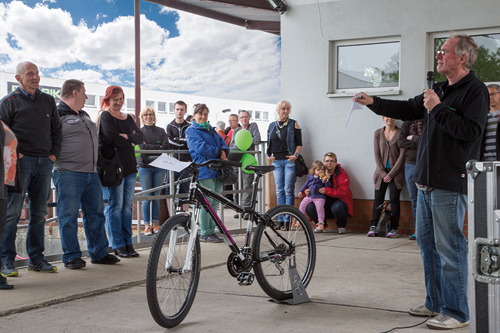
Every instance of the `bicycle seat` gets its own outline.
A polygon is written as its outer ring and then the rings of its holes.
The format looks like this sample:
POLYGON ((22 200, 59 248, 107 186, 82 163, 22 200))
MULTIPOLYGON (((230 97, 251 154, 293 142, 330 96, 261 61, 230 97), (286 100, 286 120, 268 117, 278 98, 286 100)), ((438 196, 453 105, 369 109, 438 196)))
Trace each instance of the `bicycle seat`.
POLYGON ((245 167, 246 170, 253 171, 262 174, 264 174, 274 170, 276 166, 272 165, 257 166, 251 165, 249 165, 245 167))

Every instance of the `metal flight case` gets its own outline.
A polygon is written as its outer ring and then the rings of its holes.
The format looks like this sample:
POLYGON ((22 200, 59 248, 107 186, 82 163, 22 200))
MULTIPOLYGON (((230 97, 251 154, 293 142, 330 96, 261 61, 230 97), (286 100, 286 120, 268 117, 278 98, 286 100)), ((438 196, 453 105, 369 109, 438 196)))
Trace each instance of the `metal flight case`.
POLYGON ((468 281, 469 287, 470 332, 485 333, 500 333, 500 162, 485 162, 469 161, 467 165, 468 175, 468 237, 469 253, 468 257, 469 271, 469 277, 468 281))

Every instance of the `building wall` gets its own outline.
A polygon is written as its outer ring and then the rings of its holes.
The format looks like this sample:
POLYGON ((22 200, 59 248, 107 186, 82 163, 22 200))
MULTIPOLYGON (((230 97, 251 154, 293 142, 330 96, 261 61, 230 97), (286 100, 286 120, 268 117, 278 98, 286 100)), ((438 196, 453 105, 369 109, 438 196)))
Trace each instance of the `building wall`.
MULTIPOLYGON (((287 0, 290 9, 281 16, 282 56, 282 98, 292 102, 292 117, 296 119, 303 130, 304 154, 307 161, 321 159, 325 152, 332 151, 337 154, 339 162, 350 176, 354 198, 361 201, 373 198, 373 174, 375 167, 373 152, 373 132, 383 126, 381 118, 365 108, 354 112, 347 127, 345 121, 350 109, 352 96, 329 98, 329 41, 335 41, 392 36, 400 36, 400 94, 383 97, 397 99, 407 99, 421 93, 426 86, 425 80, 427 71, 432 70, 433 50, 429 35, 438 32, 460 31, 474 29, 494 28, 500 34, 500 22, 496 8, 500 5, 497 0, 480 0, 476 1, 450 0, 437 1, 427 0, 414 1, 406 0, 287 0)), ((402 200, 409 200, 405 188, 402 192, 402 200)), ((296 185, 296 192, 302 186, 303 178, 296 185)))

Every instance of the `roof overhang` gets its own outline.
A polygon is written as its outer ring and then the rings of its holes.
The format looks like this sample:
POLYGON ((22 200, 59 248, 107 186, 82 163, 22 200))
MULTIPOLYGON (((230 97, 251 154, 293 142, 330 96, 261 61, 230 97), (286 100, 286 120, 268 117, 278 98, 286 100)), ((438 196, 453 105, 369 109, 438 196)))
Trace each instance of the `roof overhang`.
POLYGON ((274 34, 280 35, 280 14, 286 11, 287 7, 283 0, 144 0, 149 2, 213 19, 232 24, 244 27, 251 30, 259 30, 274 34))

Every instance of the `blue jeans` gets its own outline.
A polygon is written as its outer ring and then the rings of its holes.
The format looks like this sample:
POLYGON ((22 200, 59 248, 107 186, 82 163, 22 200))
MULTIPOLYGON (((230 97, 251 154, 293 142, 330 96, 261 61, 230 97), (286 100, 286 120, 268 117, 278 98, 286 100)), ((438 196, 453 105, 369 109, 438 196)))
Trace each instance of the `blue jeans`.
POLYGON ((103 187, 103 198, 108 200, 108 204, 104 209, 104 214, 106 218, 106 231, 108 236, 109 242, 113 249, 124 247, 127 245, 132 245, 132 205, 136 181, 136 172, 125 177, 121 185, 113 188, 103 187))
POLYGON ((467 204, 467 195, 438 189, 428 192, 418 190, 416 237, 423 261, 427 297, 424 305, 429 309, 454 318, 462 322, 469 321, 469 312, 467 300, 467 246, 466 239, 462 231, 467 204))
POLYGON ((31 262, 38 262, 44 259, 44 237, 45 217, 47 214, 47 202, 50 195, 52 169, 54 163, 47 157, 35 157, 24 155, 19 161, 21 182, 24 193, 9 193, 7 213, 7 221, 5 227, 2 243, 1 255, 3 264, 13 263, 17 254, 15 241, 17 232, 17 224, 19 220, 25 195, 28 192, 30 215, 26 241, 26 249, 31 262))
MULTIPOLYGON (((289 205, 294 206, 294 190, 296 179, 295 167, 295 163, 286 159, 284 160, 276 160, 272 163, 275 167, 274 174, 277 196, 277 204, 280 205, 286 204, 289 205)), ((278 222, 283 222, 283 214, 278 217, 278 222)), ((287 220, 287 217, 284 218, 287 220)))
MULTIPOLYGON (((348 208, 347 204, 343 201, 339 199, 330 197, 327 196, 324 208, 325 212, 325 219, 332 218, 337 219, 336 223, 338 228, 345 228, 347 224, 348 208)), ((306 212, 309 217, 316 223, 318 223, 318 216, 315 205, 311 202, 306 208, 306 212)))
MULTIPOLYGON (((6 221, 7 206, 8 202, 7 198, 0 197, 0 249, 3 236, 4 229, 6 221)), ((6 278, 4 277, 0 274, 0 283, 6 282, 6 278)), ((2 184, 0 184, 0 186, 4 186, 5 190, 5 193, 7 193, 7 186, 2 184)), ((0 265, 2 263, 0 258, 0 265)))
MULTIPOLYGON (((174 172, 174 182, 190 177, 189 169, 185 169, 180 172, 174 172)), ((180 184, 179 194, 188 193, 189 191, 189 182, 184 182, 180 184)), ((165 194, 169 195, 167 194, 175 193, 175 189, 174 191, 170 191, 170 187, 165 188, 165 194)), ((168 171, 167 170, 165 180, 166 184, 169 184, 169 176, 170 172, 168 171)))
POLYGON ((415 184, 413 177, 414 172, 415 168, 415 164, 405 164, 405 178, 408 191, 410 196, 412 209, 413 212, 414 228, 416 224, 416 214, 417 204, 418 190, 415 184))
MULTIPOLYGON (((203 209, 201 209, 200 218, 200 227, 202 236, 209 235, 215 233, 215 223, 211 219, 207 212, 203 209)), ((202 185, 213 190, 214 192, 221 193, 223 183, 219 179, 215 178, 208 178, 199 181, 202 185)), ((217 206, 218 202, 214 199, 208 199, 208 201, 212 207, 215 212, 217 211, 217 206)))
POLYGON ((70 171, 54 171, 53 176, 53 180, 58 193, 57 206, 57 210, 62 248, 63 252, 62 261, 65 263, 74 258, 81 258, 82 254, 79 244, 77 235, 78 229, 78 221, 79 207, 81 206, 83 217, 83 223, 86 236, 89 255, 92 260, 99 260, 105 257, 107 254, 108 241, 106 236, 105 225, 104 208, 102 196, 102 187, 97 173, 86 173, 70 171))
MULTIPOLYGON (((153 167, 147 168, 139 168, 139 175, 142 188, 143 191, 151 189, 162 185, 165 178, 166 171, 167 170, 153 167)), ((159 210, 160 204, 159 200, 143 200, 142 205, 143 216, 145 224, 150 224, 151 221, 157 224, 159 216, 159 210)), ((160 190, 150 193, 144 194, 144 197, 151 196, 155 196, 160 195, 160 190)))

